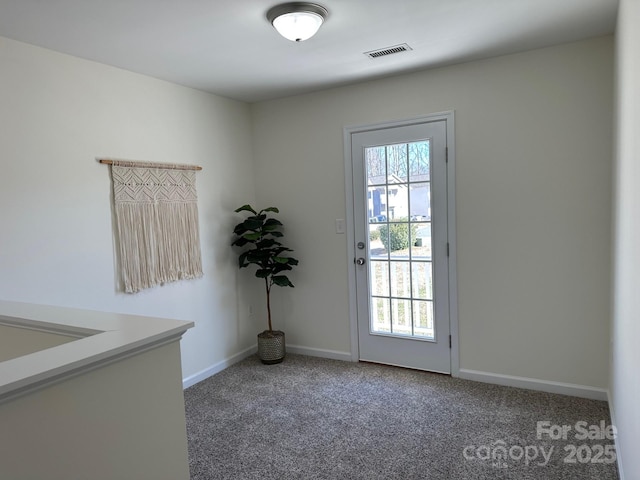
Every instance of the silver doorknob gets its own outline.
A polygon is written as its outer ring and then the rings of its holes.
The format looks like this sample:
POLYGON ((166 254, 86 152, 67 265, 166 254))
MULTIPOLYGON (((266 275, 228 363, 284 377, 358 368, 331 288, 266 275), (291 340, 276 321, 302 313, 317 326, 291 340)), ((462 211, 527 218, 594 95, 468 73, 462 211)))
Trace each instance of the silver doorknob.
POLYGON ((356 260, 357 265, 364 265, 366 261, 363 257, 361 257, 356 260))

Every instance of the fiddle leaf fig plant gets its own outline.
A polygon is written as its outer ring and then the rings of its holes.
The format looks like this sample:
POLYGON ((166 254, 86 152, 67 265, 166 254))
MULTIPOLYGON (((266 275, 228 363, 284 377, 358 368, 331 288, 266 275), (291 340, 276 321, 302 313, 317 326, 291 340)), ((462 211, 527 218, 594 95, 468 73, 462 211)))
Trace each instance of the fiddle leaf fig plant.
POLYGON ((246 247, 239 255, 239 269, 252 265, 256 266, 255 276, 264 280, 267 300, 268 332, 273 331, 272 325, 270 296, 271 288, 275 285, 283 287, 294 287, 286 274, 294 266, 298 264, 298 260, 287 254, 293 250, 282 245, 279 239, 283 237, 282 231, 283 225, 279 220, 268 215, 280 213, 277 207, 271 207, 256 211, 251 205, 247 204, 236 209, 235 213, 246 212, 250 214, 245 220, 235 226, 232 246, 246 247))

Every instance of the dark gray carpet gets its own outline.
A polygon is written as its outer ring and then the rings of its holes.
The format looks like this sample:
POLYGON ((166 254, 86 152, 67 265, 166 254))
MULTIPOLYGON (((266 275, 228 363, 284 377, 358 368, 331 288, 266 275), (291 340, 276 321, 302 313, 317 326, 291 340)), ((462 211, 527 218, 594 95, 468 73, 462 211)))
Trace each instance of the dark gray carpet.
POLYGON ((618 478, 615 463, 610 463, 612 440, 577 440, 575 422, 584 421, 588 425, 610 424, 607 403, 455 379, 447 376, 378 365, 343 362, 289 354, 283 364, 264 366, 253 356, 206 380, 185 390, 188 440, 192 480, 289 479, 428 479, 609 480, 618 478), (570 425, 567 440, 538 439, 536 433, 537 421, 549 421, 551 425, 570 425), (543 449, 550 461, 546 465, 539 448, 543 449), (577 454, 572 456, 573 444, 577 454))

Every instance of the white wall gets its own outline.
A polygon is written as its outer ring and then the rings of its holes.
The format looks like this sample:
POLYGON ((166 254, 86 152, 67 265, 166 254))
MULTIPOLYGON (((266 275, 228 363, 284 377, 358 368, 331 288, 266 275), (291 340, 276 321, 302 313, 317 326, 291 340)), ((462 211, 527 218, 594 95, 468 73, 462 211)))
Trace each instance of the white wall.
POLYGON ((640 436, 640 411, 637 406, 640 395, 640 383, 638 379, 638 368, 640 364, 640 350, 637 345, 640 340, 640 250, 640 146, 640 61, 638 55, 640 47, 640 4, 635 0, 620 0, 616 40, 616 126, 616 146, 614 240, 612 355, 610 389, 610 405, 618 430, 618 450, 624 473, 624 478, 631 479, 640 478, 640 459, 637 454, 640 436))
POLYGON ((262 206, 278 205, 301 266, 291 277, 297 288, 278 291, 273 303, 277 324, 286 330, 289 344, 348 353, 350 347, 347 272, 350 265, 345 235, 335 235, 334 219, 346 217, 342 127, 406 118, 454 109, 456 116, 457 240, 461 368, 604 388, 607 384, 610 293, 611 140, 613 48, 611 36, 575 43, 255 104, 252 106, 257 197, 262 206))
POLYGON ((230 247, 231 229, 237 219, 231 210, 254 197, 249 107, 245 104, 6 39, 0 38, 0 241, 0 299, 193 320, 196 326, 185 334, 182 343, 183 374, 186 378, 255 344, 256 327, 238 307, 247 303, 237 295, 238 274, 230 247), (204 278, 171 284, 132 295, 116 292, 109 168, 96 162, 96 157, 111 157, 166 162, 202 164, 197 180, 204 278))

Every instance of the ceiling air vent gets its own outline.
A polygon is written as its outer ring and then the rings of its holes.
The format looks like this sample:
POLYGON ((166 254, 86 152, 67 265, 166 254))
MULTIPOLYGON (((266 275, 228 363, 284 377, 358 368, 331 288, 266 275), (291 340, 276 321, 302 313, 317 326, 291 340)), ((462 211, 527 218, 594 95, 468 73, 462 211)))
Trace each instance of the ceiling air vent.
POLYGON ((375 58, 412 50, 412 49, 407 43, 388 47, 368 52, 363 53, 371 58, 375 58))

